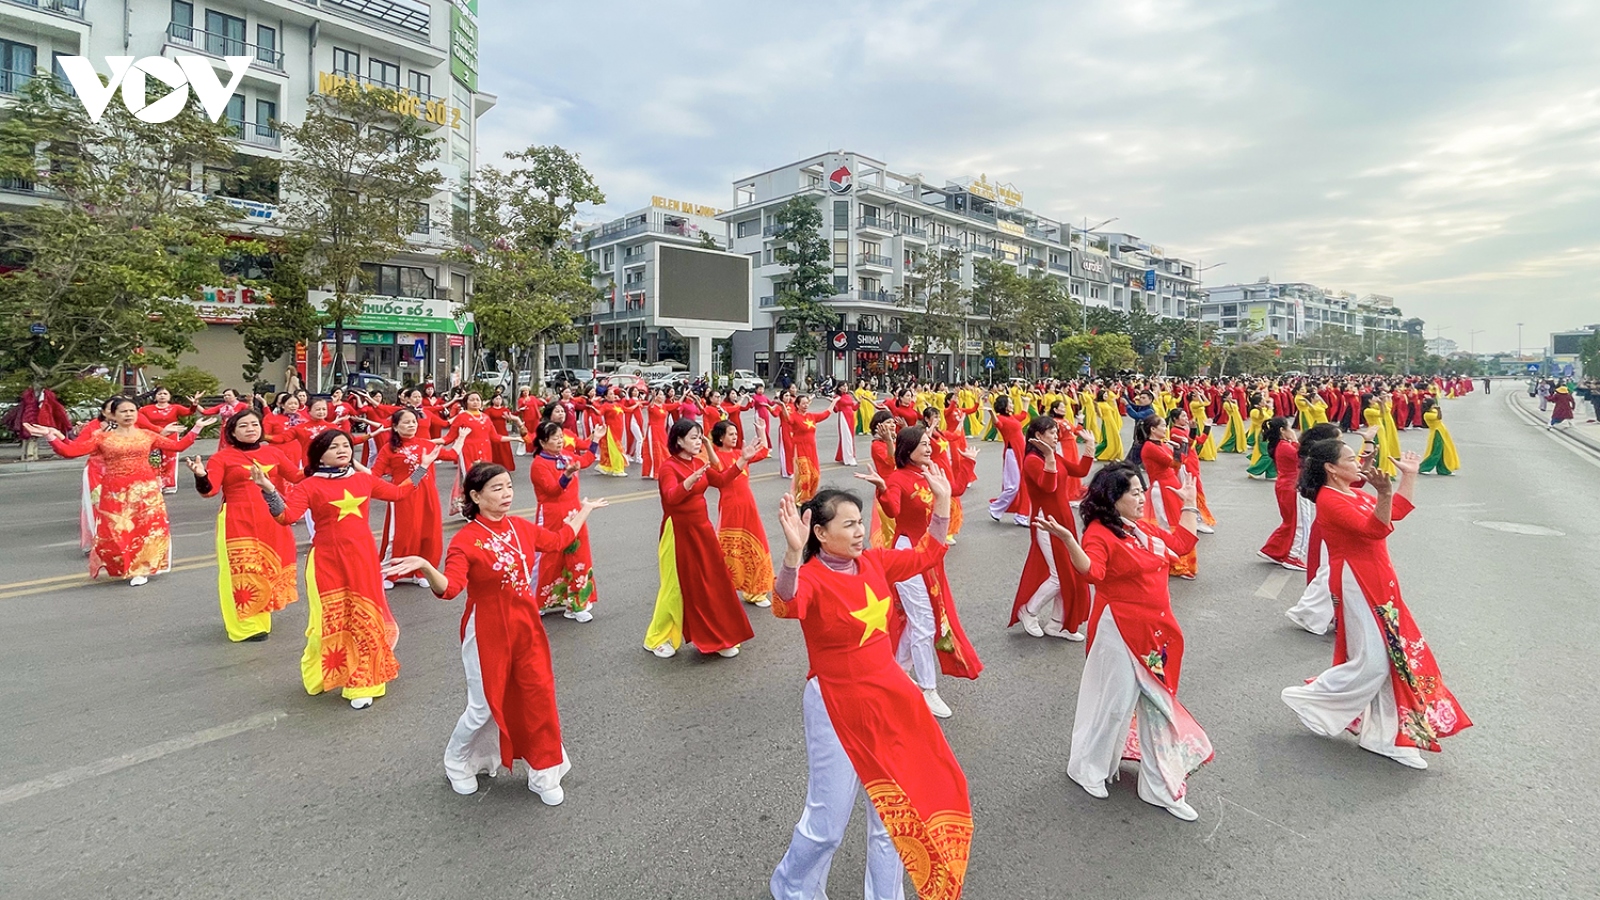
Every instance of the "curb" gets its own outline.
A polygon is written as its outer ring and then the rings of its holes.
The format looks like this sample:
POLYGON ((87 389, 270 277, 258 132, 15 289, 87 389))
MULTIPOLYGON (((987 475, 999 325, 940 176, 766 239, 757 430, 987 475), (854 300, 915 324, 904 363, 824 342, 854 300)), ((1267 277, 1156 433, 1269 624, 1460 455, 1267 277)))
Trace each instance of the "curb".
MULTIPOLYGON (((1595 438, 1577 429, 1583 426, 1570 425, 1563 428, 1546 430, 1547 434, 1555 435, 1581 447, 1592 454, 1600 454, 1600 433, 1595 438)), ((1508 394, 1507 406, 1531 424, 1543 429, 1547 424, 1546 420, 1538 416, 1537 412, 1529 408, 1525 391, 1508 394)))

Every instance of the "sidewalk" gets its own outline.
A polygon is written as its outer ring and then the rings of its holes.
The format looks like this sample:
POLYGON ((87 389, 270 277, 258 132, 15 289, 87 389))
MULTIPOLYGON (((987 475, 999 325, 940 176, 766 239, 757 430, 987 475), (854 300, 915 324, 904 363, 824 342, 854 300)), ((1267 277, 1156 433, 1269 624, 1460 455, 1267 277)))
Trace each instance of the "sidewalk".
MULTIPOLYGON (((1586 401, 1580 399, 1574 412, 1574 417, 1569 424, 1553 429, 1553 432, 1584 446, 1590 450, 1600 454, 1600 423, 1587 421, 1595 409, 1586 401)), ((1511 401, 1522 410, 1539 420, 1541 424, 1547 424, 1549 420, 1548 412, 1540 412, 1537 398, 1529 396, 1525 390, 1516 390, 1511 401)))

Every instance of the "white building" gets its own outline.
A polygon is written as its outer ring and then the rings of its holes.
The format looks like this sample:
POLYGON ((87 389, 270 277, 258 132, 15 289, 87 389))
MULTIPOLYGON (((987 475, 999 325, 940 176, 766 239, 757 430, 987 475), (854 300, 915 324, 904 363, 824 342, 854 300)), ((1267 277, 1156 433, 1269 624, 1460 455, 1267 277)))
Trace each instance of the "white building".
MULTIPOLYGON (((828 347, 812 365, 819 373, 850 380, 907 370, 943 380, 981 375, 986 346, 1003 354, 1025 349, 985 344, 987 314, 981 309, 970 310, 960 347, 937 347, 923 359, 913 358, 903 309, 895 304, 919 253, 950 249, 961 254, 960 278, 964 287, 972 287, 974 258, 989 258, 1056 279, 1075 297, 1088 305, 1127 309, 1137 302, 1160 314, 1183 318, 1194 298, 1195 264, 1167 257, 1162 249, 1127 235, 1087 235, 1069 223, 1040 215, 1024 206, 1022 193, 1011 185, 990 182, 986 177, 932 183, 919 174, 897 174, 879 160, 844 150, 811 157, 734 182, 734 208, 719 215, 729 225, 732 250, 752 258, 753 331, 733 337, 733 365, 772 379, 795 368, 787 347, 793 335, 775 328, 781 311, 775 296, 788 270, 774 257, 775 214, 791 197, 804 196, 822 207, 824 235, 833 248, 834 296, 827 302, 839 312, 839 326, 827 336, 828 347)), ((1048 359, 1047 344, 1035 349, 1048 359)))
MULTIPOLYGON (((371 261, 375 293, 369 314, 350 324, 344 352, 351 371, 360 367, 402 381, 444 380, 452 370, 468 368, 470 327, 455 308, 467 295, 469 272, 440 258, 454 211, 467 207, 467 184, 476 163, 477 119, 494 106, 496 98, 477 89, 477 0, 39 0, 0 0, 0 114, 29 79, 52 72, 65 83, 59 57, 85 55, 102 74, 109 73, 106 57, 195 56, 213 59, 223 85, 229 80, 222 56, 250 56, 253 62, 224 114, 240 132, 236 145, 240 161, 284 154, 276 122, 301 122, 312 98, 344 80, 388 88, 406 95, 406 107, 441 138, 440 166, 444 189, 418 212, 409 251, 395 259, 371 261)), ((232 326, 252 299, 247 292, 227 291, 206 298, 200 313, 213 326, 195 337, 197 351, 185 360, 212 371, 227 384, 238 383, 244 353, 232 326)), ((226 170, 204 172, 206 190, 241 208, 240 233, 272 229, 281 197, 275 184, 234 185, 226 170)), ((31 182, 0 183, 0 205, 40 202, 31 182)), ((269 381, 281 381, 282 365, 263 376, 269 381)), ((332 346, 307 349, 313 360, 332 346)))
POLYGON ((583 342, 549 346, 548 368, 591 368, 600 363, 638 362, 650 365, 667 359, 690 365, 691 349, 681 334, 659 322, 655 285, 661 245, 699 247, 705 242, 714 243, 717 249, 727 249, 727 226, 717 218, 722 209, 655 195, 649 205, 610 221, 581 231, 576 245, 598 270, 593 284, 603 292, 588 316, 576 323, 589 339, 583 342))
MULTIPOLYGON (((1200 320, 1216 327, 1220 337, 1231 340, 1272 338, 1285 345, 1313 342, 1318 330, 1333 329, 1369 339, 1405 332, 1405 318, 1392 297, 1371 294, 1360 297, 1348 292, 1331 290, 1306 283, 1292 282, 1278 283, 1264 277, 1254 283, 1224 285, 1206 289, 1200 307, 1200 320)), ((1308 361, 1314 370, 1328 364, 1314 358, 1308 361)))

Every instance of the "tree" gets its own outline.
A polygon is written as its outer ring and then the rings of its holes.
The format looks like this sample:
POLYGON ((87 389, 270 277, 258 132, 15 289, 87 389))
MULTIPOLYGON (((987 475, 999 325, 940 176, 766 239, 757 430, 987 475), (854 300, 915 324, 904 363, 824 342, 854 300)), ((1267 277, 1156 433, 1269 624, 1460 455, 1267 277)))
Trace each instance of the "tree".
POLYGON ((1059 281, 1046 275, 1043 270, 1036 267, 1027 277, 1021 279, 1019 299, 1015 316, 1015 330, 1026 342, 1024 357, 1032 363, 1029 373, 1036 377, 1039 373, 1036 348, 1059 327, 1071 305, 1066 289, 1059 281))
POLYGON ((791 269, 777 290, 776 301, 783 311, 780 324, 794 331, 788 349, 796 364, 796 380, 804 386, 807 370, 801 361, 815 357, 822 345, 819 333, 838 324, 838 315, 822 301, 834 295, 832 250, 822 233, 822 213, 816 201, 803 196, 795 196, 775 212, 774 255, 776 262, 791 269))
POLYGON ((1128 335, 1111 333, 1080 333, 1060 340, 1052 346, 1052 354, 1058 372, 1064 375, 1078 371, 1086 358, 1093 374, 1100 374, 1115 372, 1132 367, 1138 360, 1138 355, 1134 350, 1128 335))
POLYGON ((723 249, 710 232, 702 231, 699 236, 698 246, 704 249, 719 250, 723 249))
POLYGON ((987 350, 998 356, 1010 352, 1011 346, 1020 336, 1020 319, 1026 288, 1023 278, 1013 266, 983 257, 974 257, 974 285, 970 295, 973 312, 989 317, 986 329, 987 350))
POLYGON ((912 351, 918 354, 927 354, 935 343, 951 348, 953 354, 961 354, 969 293, 960 283, 961 256, 958 251, 916 251, 913 267, 895 298, 895 305, 908 311, 903 319, 912 338, 912 351))
MULTIPOLYGON (((0 373, 27 371, 35 388, 58 388, 95 367, 175 366, 178 354, 194 348, 190 336, 204 327, 188 300, 199 300, 201 287, 232 285, 218 265, 228 246, 226 232, 236 213, 191 188, 207 164, 223 166, 233 161, 233 126, 211 122, 193 99, 177 117, 161 125, 142 122, 117 103, 109 104, 98 124, 90 120, 82 104, 50 77, 30 80, 0 130, 0 177, 34 185, 44 202, 0 215, 0 255, 13 269, 0 277, 0 373)), ((232 245, 248 252, 249 242, 232 245)))
POLYGON ((1593 378, 1600 377, 1600 332, 1595 332, 1581 341, 1579 348, 1579 359, 1582 370, 1586 377, 1593 378))
MULTIPOLYGON (((599 293, 593 285, 593 268, 582 253, 573 249, 574 223, 580 205, 605 203, 605 197, 576 155, 558 146, 534 146, 504 155, 514 165, 508 169, 481 167, 475 181, 465 243, 451 255, 474 265, 474 290, 465 308, 474 315, 478 344, 494 358, 515 361, 516 353, 531 353, 530 372, 535 385, 541 382, 546 342, 574 337, 573 321, 589 313, 599 293)), ((519 367, 513 364, 513 393, 519 367)))
POLYGON ((303 268, 308 283, 329 290, 333 296, 321 314, 333 325, 335 350, 328 373, 330 377, 342 369, 345 321, 361 313, 363 288, 369 279, 364 266, 382 262, 403 249, 420 216, 420 209, 441 188, 442 176, 431 164, 439 157, 438 142, 415 116, 403 113, 405 98, 394 91, 341 82, 328 93, 314 96, 301 124, 279 124, 289 147, 282 165, 286 232, 307 239, 303 268))
POLYGON ((311 242, 303 235, 292 235, 279 239, 266 241, 270 268, 260 287, 270 295, 271 303, 253 308, 236 327, 249 356, 240 373, 246 381, 253 384, 261 381, 266 364, 294 351, 298 345, 313 345, 322 333, 323 317, 309 302, 305 268, 305 260, 311 249, 311 242))

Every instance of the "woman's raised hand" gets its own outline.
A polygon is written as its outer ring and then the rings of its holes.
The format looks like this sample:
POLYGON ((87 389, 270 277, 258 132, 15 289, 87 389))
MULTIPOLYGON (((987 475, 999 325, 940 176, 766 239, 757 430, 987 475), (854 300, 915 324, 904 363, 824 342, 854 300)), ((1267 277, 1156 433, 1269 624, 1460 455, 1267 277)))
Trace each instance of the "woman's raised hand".
POLYGON ((868 471, 866 472, 855 472, 854 477, 874 485, 877 491, 881 492, 887 489, 885 480, 874 471, 868 471))
POLYGON ((801 514, 792 494, 786 493, 780 498, 779 519, 789 550, 797 554, 802 552, 810 533, 811 512, 808 510, 801 514))
POLYGON ((924 477, 933 493, 938 498, 948 498, 951 494, 951 487, 948 479, 943 470, 937 465, 930 465, 923 470, 924 477))
POLYGON ((183 461, 185 464, 194 475, 204 477, 206 472, 202 457, 197 455, 190 457, 184 457, 183 461))

